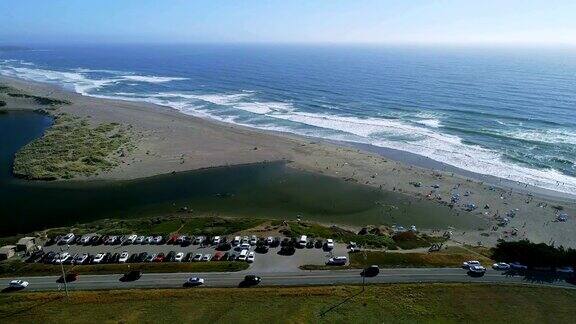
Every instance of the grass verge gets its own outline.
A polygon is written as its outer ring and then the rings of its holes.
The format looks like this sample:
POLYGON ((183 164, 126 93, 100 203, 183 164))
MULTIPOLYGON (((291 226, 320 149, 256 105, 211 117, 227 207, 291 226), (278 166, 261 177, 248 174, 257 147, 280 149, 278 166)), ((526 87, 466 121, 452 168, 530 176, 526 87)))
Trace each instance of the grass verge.
POLYGON ((133 323, 195 322, 202 323, 249 323, 260 322, 321 323, 369 323, 458 322, 462 323, 475 321, 501 323, 510 322, 533 323, 573 323, 576 291, 539 287, 502 286, 453 284, 399 284, 368 286, 362 294, 359 286, 338 286, 235 289, 183 289, 104 291, 91 292, 73 291, 70 299, 66 300, 61 292, 0 294, 0 320, 16 323, 55 323, 70 322, 81 323, 110 322, 133 323), (325 312, 338 303, 343 303, 331 311, 325 312))
MULTIPOLYGON (((118 264, 86 265, 81 265, 77 266, 69 265, 64 266, 66 272, 72 271, 81 274, 117 274, 124 273, 130 270, 141 270, 145 272, 163 273, 178 272, 231 272, 244 270, 248 268, 248 264, 244 262, 222 261, 216 262, 188 262, 180 263, 176 262, 156 263, 118 264)), ((43 264, 30 264, 17 260, 0 263, 0 277, 32 276, 61 275, 61 268, 59 265, 43 264)))
POLYGON ((426 253, 404 253, 376 251, 368 251, 348 254, 350 255, 350 266, 353 268, 363 268, 370 265, 377 265, 382 268, 423 267, 460 267, 464 261, 473 260, 477 260, 486 265, 491 264, 492 260, 484 256, 475 253, 463 248, 457 247, 449 247, 438 252, 426 253))

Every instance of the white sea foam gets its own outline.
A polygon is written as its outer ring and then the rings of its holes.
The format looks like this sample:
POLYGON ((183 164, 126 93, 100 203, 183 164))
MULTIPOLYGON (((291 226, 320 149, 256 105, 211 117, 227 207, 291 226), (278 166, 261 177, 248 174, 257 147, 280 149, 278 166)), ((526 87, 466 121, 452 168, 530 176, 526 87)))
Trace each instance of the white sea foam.
POLYGON ((187 80, 187 78, 177 77, 173 77, 153 76, 131 75, 123 75, 119 77, 125 80, 128 80, 137 82, 156 83, 162 83, 174 81, 187 80))
POLYGON ((518 139, 530 141, 546 143, 555 144, 569 144, 576 145, 576 132, 571 131, 566 129, 535 129, 531 130, 518 130, 510 131, 505 133, 506 136, 518 139))
POLYGON ((441 124, 440 120, 436 119, 426 119, 422 120, 416 121, 417 123, 421 124, 434 128, 439 128, 441 124))
POLYGON ((292 111, 296 108, 290 103, 280 102, 243 102, 233 105, 234 108, 260 115, 272 114, 277 112, 284 113, 292 111))

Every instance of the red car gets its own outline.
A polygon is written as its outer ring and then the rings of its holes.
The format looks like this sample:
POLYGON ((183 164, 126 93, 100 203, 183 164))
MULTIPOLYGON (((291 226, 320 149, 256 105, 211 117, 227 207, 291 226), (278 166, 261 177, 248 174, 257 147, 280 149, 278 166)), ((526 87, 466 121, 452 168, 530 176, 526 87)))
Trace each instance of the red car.
POLYGON ((165 258, 165 257, 164 253, 160 253, 154 258, 153 262, 164 262, 165 258))
POLYGON ((171 236, 170 236, 166 243, 167 244, 174 244, 178 243, 176 241, 179 237, 179 235, 173 235, 171 236))
POLYGON ((222 259, 223 253, 221 252, 215 252, 217 253, 213 256, 212 261, 220 261, 222 259))

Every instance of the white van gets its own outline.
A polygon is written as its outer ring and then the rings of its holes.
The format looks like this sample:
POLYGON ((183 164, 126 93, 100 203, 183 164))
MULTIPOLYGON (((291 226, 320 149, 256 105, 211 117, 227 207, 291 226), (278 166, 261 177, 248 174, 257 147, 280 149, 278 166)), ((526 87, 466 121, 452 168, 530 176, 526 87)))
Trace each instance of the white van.
POLYGON ((232 242, 232 245, 237 246, 235 245, 239 245, 240 241, 240 236, 235 236, 232 242))
POLYGON ((239 255, 237 259, 237 260, 242 261, 246 261, 247 257, 249 251, 247 250, 242 250, 239 255))
POLYGON ((307 243, 307 237, 306 235, 302 235, 299 241, 298 240, 298 244, 302 247, 305 247, 307 243))

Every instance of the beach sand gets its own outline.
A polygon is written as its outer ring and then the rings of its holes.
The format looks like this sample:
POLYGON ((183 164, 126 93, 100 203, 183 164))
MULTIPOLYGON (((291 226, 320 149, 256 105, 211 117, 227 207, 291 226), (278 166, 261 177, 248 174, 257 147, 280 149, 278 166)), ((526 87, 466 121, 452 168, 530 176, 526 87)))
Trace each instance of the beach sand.
MULTIPOLYGON (((491 177, 477 176, 447 167, 441 167, 436 163, 409 163, 427 160, 413 157, 406 159, 402 153, 356 146, 349 143, 337 143, 275 132, 263 131, 186 115, 172 108, 146 103, 104 99, 84 96, 49 85, 8 78, 0 76, 0 82, 31 94, 71 101, 72 105, 59 106, 58 111, 89 118, 93 123, 114 122, 132 126, 136 137, 136 149, 125 157, 117 168, 98 175, 96 179, 132 179, 167 173, 222 166, 273 161, 286 161, 290 167, 320 173, 379 188, 385 191, 394 191, 424 199, 433 200, 440 204, 449 204, 454 193, 459 193, 461 199, 453 206, 462 213, 472 213, 489 221, 491 227, 468 232, 453 232, 453 239, 458 242, 473 244, 494 245, 499 238, 514 239, 526 238, 532 241, 576 247, 576 197, 532 188, 491 177), (569 219, 565 222, 556 222, 557 210, 553 206, 561 206, 569 219), (500 219, 513 210, 515 214, 506 226, 498 226, 500 219), (472 211, 465 210, 468 203, 474 203, 478 208, 472 211), (512 236, 513 228, 517 234, 512 236)), ((39 107, 29 99, 8 98, 6 109, 35 109, 39 107)))

